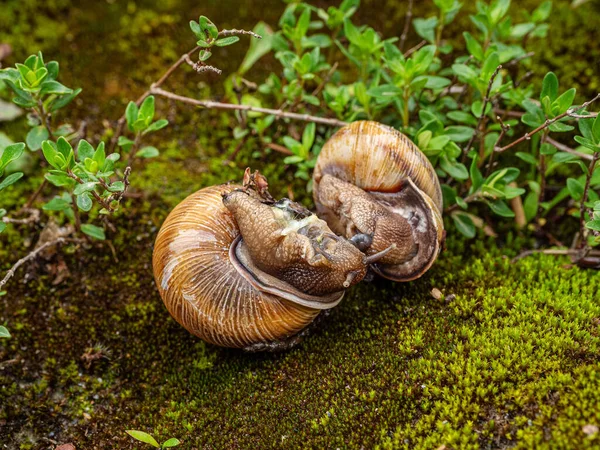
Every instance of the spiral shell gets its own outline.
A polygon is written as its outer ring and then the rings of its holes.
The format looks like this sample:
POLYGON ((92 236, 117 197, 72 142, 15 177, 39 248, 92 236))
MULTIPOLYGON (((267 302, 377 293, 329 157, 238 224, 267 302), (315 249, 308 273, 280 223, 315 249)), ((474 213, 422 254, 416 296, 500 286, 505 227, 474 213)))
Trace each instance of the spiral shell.
POLYGON ((314 320, 320 310, 338 303, 341 297, 329 305, 313 307, 299 304, 277 295, 260 290, 245 277, 241 275, 231 257, 232 246, 239 238, 239 231, 233 216, 223 205, 222 194, 241 187, 233 185, 223 185, 205 188, 189 196, 174 209, 166 219, 157 236, 153 256, 153 270, 159 292, 170 314, 191 333, 210 343, 226 347, 245 348, 257 343, 275 342, 296 334, 314 320))
POLYGON ((357 121, 339 130, 323 147, 317 160, 313 176, 315 201, 318 215, 324 219, 335 232, 351 237, 339 224, 339 219, 319 199, 319 183, 326 174, 358 187, 370 194, 372 198, 393 212, 409 220, 418 215, 420 222, 414 228, 414 237, 418 245, 418 256, 398 266, 379 264, 373 265, 374 270, 383 276, 398 281, 408 281, 419 277, 428 269, 438 256, 444 237, 444 230, 442 216, 443 200, 439 180, 431 163, 409 138, 391 127, 372 121, 357 121))

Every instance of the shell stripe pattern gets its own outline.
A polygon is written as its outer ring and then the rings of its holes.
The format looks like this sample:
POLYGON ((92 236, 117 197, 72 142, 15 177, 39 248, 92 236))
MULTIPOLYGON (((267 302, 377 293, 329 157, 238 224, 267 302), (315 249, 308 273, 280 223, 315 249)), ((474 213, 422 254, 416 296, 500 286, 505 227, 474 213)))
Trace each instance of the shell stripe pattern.
POLYGON ((226 347, 246 347, 259 342, 269 342, 284 339, 297 333, 313 320, 320 311, 289 302, 276 296, 259 291, 239 274, 229 259, 230 246, 239 233, 235 220, 222 203, 222 194, 241 187, 234 185, 220 185, 203 189, 187 197, 169 215, 158 233, 153 254, 153 270, 159 292, 169 312, 184 328, 207 342, 226 347))
POLYGON ((372 121, 356 121, 339 130, 324 146, 319 156, 315 170, 315 183, 319 182, 323 174, 330 174, 355 185, 367 191, 388 192, 398 192, 404 184, 402 180, 409 177, 419 189, 429 196, 441 212, 443 204, 442 193, 435 170, 427 158, 407 136, 388 126, 372 121))

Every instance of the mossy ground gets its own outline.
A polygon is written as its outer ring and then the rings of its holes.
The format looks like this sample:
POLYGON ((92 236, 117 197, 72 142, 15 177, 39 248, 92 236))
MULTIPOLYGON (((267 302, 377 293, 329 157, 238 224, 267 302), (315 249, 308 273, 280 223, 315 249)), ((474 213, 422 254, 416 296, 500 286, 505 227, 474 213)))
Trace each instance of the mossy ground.
MULTIPOLYGON (((537 255, 511 265, 509 258, 532 241, 516 235, 500 243, 486 237, 466 242, 450 234, 447 250, 428 274, 413 283, 399 284, 378 280, 355 287, 340 306, 333 310, 297 348, 281 354, 252 354, 205 345, 171 320, 155 289, 151 269, 152 240, 170 209, 188 194, 204 186, 238 178, 245 165, 261 166, 280 196, 292 191, 309 204, 302 182, 285 169, 278 155, 267 155, 260 163, 248 157, 257 145, 250 140, 233 163, 222 164, 236 146, 223 115, 161 105, 173 125, 154 142, 162 151, 160 158, 134 168, 133 187, 144 198, 128 200, 114 222, 118 230, 109 236, 116 250, 117 262, 108 246, 98 245, 63 255, 71 277, 55 286, 47 268, 60 262, 58 257, 21 270, 0 299, 0 322, 9 327, 13 338, 0 341, 0 442, 8 449, 43 449, 71 441, 79 449, 140 448, 123 430, 142 429, 161 439, 178 437, 184 448, 445 448, 600 448, 600 433, 585 425, 600 425, 600 274, 570 266, 568 259, 537 255), (434 286, 454 300, 435 300, 429 293, 434 286)), ((71 114, 89 119, 93 133, 103 133, 98 117, 120 115, 122 98, 134 97, 164 64, 187 47, 184 30, 170 42, 166 36, 199 11, 184 10, 184 2, 172 0, 162 12, 130 2, 121 17, 109 6, 108 16, 136 25, 127 30, 133 42, 109 41, 118 67, 94 74, 94 65, 104 41, 88 42, 95 32, 84 11, 56 1, 45 5, 60 34, 58 12, 69 12, 70 34, 45 45, 51 56, 60 60, 63 73, 88 93, 71 114), (164 53, 140 55, 141 41, 164 53), (83 66, 74 65, 80 48, 91 49, 80 56, 83 66), (62 53, 56 50, 65 39, 72 47, 62 53), (110 92, 126 78, 133 80, 110 92)), ((26 252, 31 229, 10 227, 0 240, 0 274, 26 252)), ((11 209, 40 180, 33 175, 12 190, 3 191, 2 206, 11 209)), ((175 79, 175 85, 199 95, 195 74, 175 79)), ((560 20, 575 22, 578 34, 588 26, 580 9, 560 20)), ((228 18, 229 26, 247 26, 259 12, 239 8, 246 24, 228 18)), ((34 20, 25 15, 15 33, 24 34, 34 20)), ((22 122, 3 129, 16 137, 22 122)), ((395 12, 381 19, 389 30, 395 12)))

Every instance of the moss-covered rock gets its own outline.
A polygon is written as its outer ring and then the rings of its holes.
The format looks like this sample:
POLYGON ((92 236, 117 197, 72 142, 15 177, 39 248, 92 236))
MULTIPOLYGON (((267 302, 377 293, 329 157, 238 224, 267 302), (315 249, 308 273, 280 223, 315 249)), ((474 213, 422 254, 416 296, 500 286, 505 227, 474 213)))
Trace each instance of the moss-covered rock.
MULTIPOLYGON (((63 249, 63 255, 22 268, 0 299, 0 324, 7 324, 13 338, 0 340, 0 441, 11 449, 43 449, 54 443, 74 442, 78 449, 145 448, 125 434, 126 429, 145 430, 162 440, 177 436, 185 448, 466 448, 597 448, 600 444, 600 364, 600 275, 571 266, 566 258, 537 255, 512 264, 508 258, 532 243, 519 236, 500 243, 482 237, 471 242, 449 236, 449 248, 424 278, 405 285, 378 280, 355 287, 341 305, 319 323, 312 335, 289 353, 251 354, 209 346, 194 338, 170 318, 155 289, 151 269, 152 244, 158 229, 169 211, 188 194, 204 186, 239 178, 246 165, 262 168, 278 197, 292 193, 309 205, 303 180, 296 180, 277 155, 264 152, 249 138, 232 162, 223 162, 238 148, 225 115, 159 103, 172 125, 149 143, 161 148, 160 158, 134 166, 132 191, 142 197, 129 199, 114 221, 117 231, 109 235, 116 257, 107 245, 63 249), (66 266, 71 276, 58 285, 54 270, 66 266), (442 300, 435 300, 429 292, 435 287, 443 292, 442 300)), ((66 84, 85 88, 81 102, 67 110, 70 117, 89 119, 94 139, 105 133, 100 118, 118 118, 126 98, 133 98, 168 64, 191 44, 184 22, 201 11, 225 26, 249 27, 262 17, 274 24, 283 5, 274 0, 272 10, 226 2, 221 18, 213 5, 206 11, 194 2, 171 0, 156 10, 141 2, 98 3, 90 10, 57 0, 35 10, 36 2, 24 2, 22 11, 10 0, 6 4, 14 31, 0 36, 14 45, 16 60, 39 48, 60 61, 66 84)), ((584 89, 594 90, 599 78, 586 73, 600 50, 590 37, 598 15, 592 3, 572 12, 565 1, 556 3, 549 45, 536 49, 539 73, 556 67, 562 83, 581 82, 584 89)), ((11 226, 0 238, 0 274, 32 246, 33 229, 11 226)), ((386 35, 397 34, 405 11, 391 0, 385 9, 366 0, 360 19, 382 29, 386 35)), ((32 167, 32 175, 2 194, 2 207, 16 208, 40 181, 32 167)), ((208 88, 192 73, 172 79, 178 91, 208 96, 208 88)), ((234 69, 242 55, 224 55, 224 68, 234 69)), ((16 138, 25 126, 19 122, 1 129, 16 138)))

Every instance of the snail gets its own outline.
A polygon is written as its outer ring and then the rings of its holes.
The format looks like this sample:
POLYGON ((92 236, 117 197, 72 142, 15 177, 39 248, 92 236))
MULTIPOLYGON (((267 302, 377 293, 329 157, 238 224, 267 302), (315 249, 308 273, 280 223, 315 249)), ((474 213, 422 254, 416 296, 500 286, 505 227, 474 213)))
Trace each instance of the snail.
POLYGON ((429 269, 439 254, 445 235, 441 213, 443 204, 441 188, 435 170, 425 155, 404 135, 392 128, 373 121, 357 121, 338 130, 324 145, 318 157, 313 174, 313 195, 319 217, 323 217, 333 231, 351 240, 368 255, 375 254, 395 243, 395 248, 371 266, 374 271, 385 278, 397 281, 408 281, 418 278, 429 269))
POLYGON ((352 243, 334 234, 325 222, 300 205, 287 199, 276 201, 269 194, 267 180, 256 171, 253 175, 247 168, 242 185, 228 184, 204 188, 189 196, 173 209, 163 224, 157 236, 153 256, 153 271, 159 292, 170 314, 186 329, 207 342, 221 346, 259 350, 272 348, 278 343, 284 343, 312 322, 320 312, 336 306, 341 300, 346 289, 360 281, 366 274, 368 265, 391 250, 367 257, 352 243))

